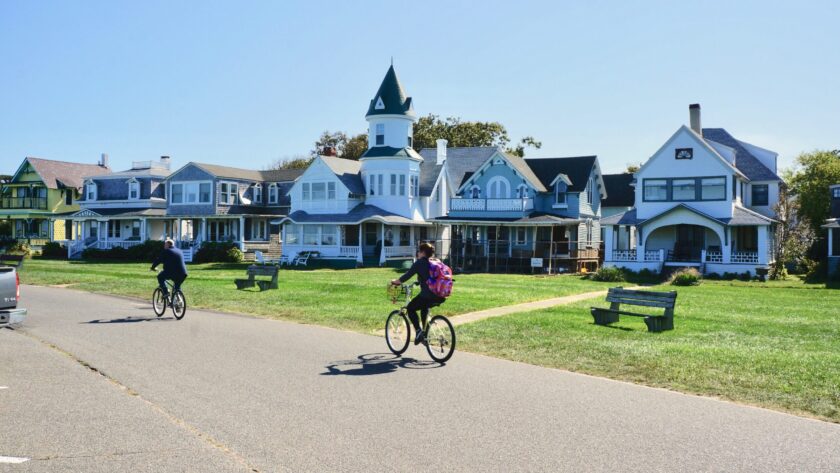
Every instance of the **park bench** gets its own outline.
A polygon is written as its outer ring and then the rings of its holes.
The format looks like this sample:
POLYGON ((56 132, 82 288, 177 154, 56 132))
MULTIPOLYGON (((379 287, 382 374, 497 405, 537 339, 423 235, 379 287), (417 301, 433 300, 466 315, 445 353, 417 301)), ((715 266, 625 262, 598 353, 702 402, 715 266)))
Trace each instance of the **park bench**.
POLYGON ((235 279, 235 283, 238 289, 243 289, 256 286, 260 287, 260 291, 271 289, 278 289, 278 281, 279 267, 272 265, 268 265, 264 266, 260 265, 252 265, 247 268, 246 273, 248 277, 247 279, 235 279), (258 276, 266 276, 272 278, 269 280, 259 280, 255 278, 258 276))
POLYGON ((673 329, 673 320, 675 303, 677 295, 676 291, 662 292, 630 290, 618 287, 609 289, 606 301, 611 303, 610 309, 591 307, 591 313, 596 325, 607 325, 619 321, 619 315, 643 317, 650 332, 659 332, 673 329), (621 304, 664 309, 664 313, 660 315, 638 313, 621 310, 621 304))
POLYGON ((24 259, 24 255, 6 254, 0 254, 0 265, 11 266, 18 268, 21 267, 24 259))

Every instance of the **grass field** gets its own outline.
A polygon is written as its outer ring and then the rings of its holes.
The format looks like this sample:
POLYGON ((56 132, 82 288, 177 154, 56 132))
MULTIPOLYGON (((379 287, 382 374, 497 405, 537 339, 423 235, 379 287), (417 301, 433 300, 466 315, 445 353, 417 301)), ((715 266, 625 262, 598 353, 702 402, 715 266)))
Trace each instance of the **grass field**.
MULTIPOLYGON (((387 314, 395 308, 386 299, 386 284, 401 274, 393 269, 373 268, 354 270, 280 270, 280 289, 260 292, 256 289, 237 291, 232 280, 245 277, 246 265, 203 264, 189 266, 190 275, 184 285, 189 307, 258 315, 372 333, 382 329, 387 314)), ((477 274, 456 276, 456 295, 435 312, 452 315, 499 306, 602 289, 616 284, 587 281, 572 275, 545 277, 477 274)), ((26 261, 21 272, 21 283, 41 285, 69 285, 75 289, 110 294, 126 295, 149 299, 158 282, 147 264, 66 262, 34 259, 26 261)))
MULTIPOLYGON (((704 282, 699 286, 678 288, 675 330, 658 334, 648 333, 642 318, 624 317, 613 327, 595 326, 588 309, 591 305, 608 306, 601 298, 571 305, 477 322, 459 327, 459 348, 527 363, 559 368, 687 392, 713 396, 840 422, 840 291, 803 283, 799 279, 782 282, 704 282)), ((656 289, 670 290, 670 286, 656 289)))

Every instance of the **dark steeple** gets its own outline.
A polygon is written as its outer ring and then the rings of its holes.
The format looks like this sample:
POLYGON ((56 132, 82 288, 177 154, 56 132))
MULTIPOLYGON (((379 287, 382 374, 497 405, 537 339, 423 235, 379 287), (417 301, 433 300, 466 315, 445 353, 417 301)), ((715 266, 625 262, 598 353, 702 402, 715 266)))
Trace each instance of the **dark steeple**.
POLYGON ((375 96, 371 101, 366 116, 381 115, 400 115, 414 117, 411 97, 407 97, 404 90, 397 77, 393 65, 391 65, 388 70, 375 96))

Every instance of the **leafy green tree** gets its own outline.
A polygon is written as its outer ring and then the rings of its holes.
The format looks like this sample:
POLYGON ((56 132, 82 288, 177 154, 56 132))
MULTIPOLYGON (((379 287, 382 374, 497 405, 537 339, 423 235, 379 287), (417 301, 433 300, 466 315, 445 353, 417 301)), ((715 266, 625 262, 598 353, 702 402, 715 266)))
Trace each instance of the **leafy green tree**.
POLYGON ((310 156, 313 158, 323 153, 326 147, 331 147, 335 149, 338 157, 346 159, 358 160, 367 149, 367 134, 363 133, 351 136, 342 131, 332 132, 327 130, 323 132, 314 144, 314 148, 310 152, 310 156))
POLYGON ((790 187, 791 193, 797 198, 799 205, 798 213, 801 218, 807 220, 816 234, 820 235, 822 231, 820 227, 829 216, 830 204, 829 185, 840 183, 840 150, 828 151, 817 150, 809 153, 801 153, 796 160, 796 166, 793 171, 788 173, 786 179, 790 187))
POLYGON ((783 185, 780 189, 779 198, 773 209, 778 223, 774 226, 775 236, 773 240, 775 260, 770 270, 770 279, 781 280, 787 279, 787 265, 792 264, 797 268, 802 267, 808 251, 815 241, 815 235, 807 219, 799 217, 799 201, 790 195, 787 186, 783 185))
POLYGON ((531 136, 524 137, 514 146, 509 146, 511 141, 506 128, 498 122, 463 121, 456 117, 450 117, 443 119, 436 115, 430 114, 418 119, 413 128, 414 144, 414 149, 431 148, 436 147, 436 139, 446 139, 451 147, 495 146, 503 148, 508 152, 520 156, 524 156, 526 148, 532 147, 538 150, 542 144, 531 136))
POLYGON ((297 156, 293 157, 288 157, 275 160, 267 169, 271 170, 286 169, 306 169, 311 164, 314 159, 306 156, 297 156))

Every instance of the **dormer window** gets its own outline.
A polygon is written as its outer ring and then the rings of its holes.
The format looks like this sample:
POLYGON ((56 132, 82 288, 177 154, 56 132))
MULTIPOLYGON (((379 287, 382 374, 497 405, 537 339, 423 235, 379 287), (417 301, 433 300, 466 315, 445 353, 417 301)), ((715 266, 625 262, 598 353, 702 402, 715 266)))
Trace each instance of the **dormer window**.
POLYGON ((385 125, 380 123, 381 124, 376 124, 375 129, 375 142, 376 146, 380 146, 384 145, 385 131, 385 125))
POLYGON ((278 204, 279 200, 279 190, 276 184, 272 183, 269 187, 269 204, 278 204))
POLYGON ((85 184, 85 200, 89 201, 93 201, 97 200, 97 185, 92 181, 85 184))
POLYGON ((253 202, 256 203, 262 203, 262 185, 256 182, 253 186, 253 202))
POLYGON ((567 204, 566 184, 562 182, 558 182, 555 187, 555 204, 567 204))
POLYGON ((140 183, 135 180, 133 180, 128 183, 128 196, 129 200, 138 200, 140 197, 140 183))

